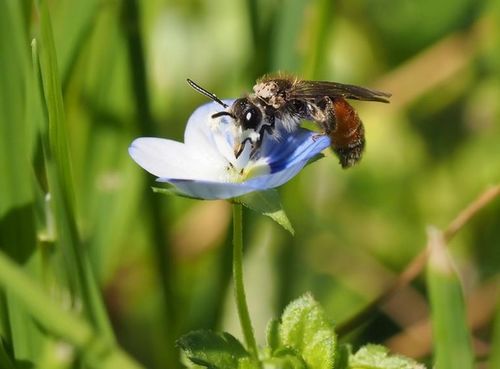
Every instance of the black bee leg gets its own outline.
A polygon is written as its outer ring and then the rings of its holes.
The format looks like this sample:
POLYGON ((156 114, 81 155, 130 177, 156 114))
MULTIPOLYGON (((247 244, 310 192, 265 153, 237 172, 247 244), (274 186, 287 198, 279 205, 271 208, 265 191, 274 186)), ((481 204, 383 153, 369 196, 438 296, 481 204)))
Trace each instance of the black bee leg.
POLYGON ((324 133, 317 133, 319 134, 312 135, 311 138, 314 142, 318 140, 320 138, 326 134, 324 133))
POLYGON ((268 114, 268 120, 262 124, 260 129, 259 130, 259 139, 261 143, 266 132, 271 136, 272 136, 274 128, 275 128, 275 120, 274 115, 270 114, 268 114))
POLYGON ((263 125, 260 129, 259 131, 259 135, 260 137, 259 141, 262 142, 264 135, 266 132, 270 135, 272 135, 273 131, 273 126, 271 125, 263 125))

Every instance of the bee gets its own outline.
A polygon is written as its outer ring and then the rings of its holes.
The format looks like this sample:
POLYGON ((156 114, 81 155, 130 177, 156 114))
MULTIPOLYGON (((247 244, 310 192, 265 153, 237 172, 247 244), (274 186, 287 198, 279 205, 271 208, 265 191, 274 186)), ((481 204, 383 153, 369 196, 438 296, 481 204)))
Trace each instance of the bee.
POLYGON ((313 121, 319 126, 321 133, 330 136, 331 148, 338 158, 342 168, 349 168, 360 161, 365 147, 365 137, 363 124, 356 111, 347 101, 348 99, 388 103, 391 94, 358 86, 333 82, 304 80, 282 75, 273 76, 269 75, 258 80, 253 88, 253 92, 241 98, 237 99, 229 106, 223 102, 214 94, 204 89, 189 79, 188 83, 197 91, 223 106, 226 110, 213 114, 211 118, 215 118, 226 115, 234 119, 236 125, 244 131, 252 132, 235 149, 235 155, 239 156, 247 140, 254 144, 254 150, 259 147, 265 134, 273 136, 278 139, 281 131, 291 132, 297 129, 303 120, 313 121))

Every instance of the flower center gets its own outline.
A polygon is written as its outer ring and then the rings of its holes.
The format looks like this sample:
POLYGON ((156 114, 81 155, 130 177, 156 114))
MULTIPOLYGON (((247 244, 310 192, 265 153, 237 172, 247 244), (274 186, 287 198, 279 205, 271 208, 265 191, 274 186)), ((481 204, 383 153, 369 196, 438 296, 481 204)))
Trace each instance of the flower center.
POLYGON ((255 156, 251 156, 253 147, 249 142, 246 142, 238 158, 234 155, 229 158, 225 157, 228 161, 226 168, 226 180, 230 182, 243 182, 257 176, 269 173, 269 166, 265 160, 259 157, 258 152, 255 156))
POLYGON ((224 158, 226 162, 221 180, 227 182, 231 182, 236 183, 243 182, 257 176, 269 173, 270 169, 266 159, 261 157, 259 151, 253 152, 253 148, 251 132, 245 131, 239 126, 229 116, 224 116, 213 119, 211 126, 214 141, 219 152, 224 158))

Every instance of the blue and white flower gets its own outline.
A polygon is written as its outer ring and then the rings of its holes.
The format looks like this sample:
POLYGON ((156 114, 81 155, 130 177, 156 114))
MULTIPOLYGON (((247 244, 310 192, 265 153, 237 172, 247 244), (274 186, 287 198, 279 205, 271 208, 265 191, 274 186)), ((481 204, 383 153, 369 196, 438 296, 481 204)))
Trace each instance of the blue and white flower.
MULTIPOLYGON (((158 177, 157 181, 170 183, 182 194, 190 197, 206 199, 227 199, 237 197, 253 191, 260 191, 278 187, 291 179, 314 157, 330 145, 329 137, 301 128, 293 132, 281 132, 278 139, 265 134, 260 148, 254 151, 249 140, 244 140, 252 132, 243 132, 234 123, 231 117, 226 116, 212 118, 213 114, 220 111, 221 106, 213 102, 199 107, 190 117, 185 130, 184 143, 162 138, 144 137, 134 140, 129 149, 130 155, 139 165, 152 174, 158 177), (236 157, 234 148, 244 141, 244 147, 240 154, 236 157)), ((231 99, 224 102, 231 106, 231 99)))

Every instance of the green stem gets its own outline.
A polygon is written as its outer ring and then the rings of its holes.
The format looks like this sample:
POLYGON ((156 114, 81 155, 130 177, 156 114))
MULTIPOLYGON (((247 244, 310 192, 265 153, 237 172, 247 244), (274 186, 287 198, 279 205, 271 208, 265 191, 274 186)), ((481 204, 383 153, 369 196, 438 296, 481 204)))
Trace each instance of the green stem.
POLYGON ((242 222, 242 204, 233 204, 233 273, 234 287, 237 309, 242 331, 245 339, 246 346, 254 358, 257 359, 257 346, 252 327, 247 304, 243 280, 243 257, 242 222))

